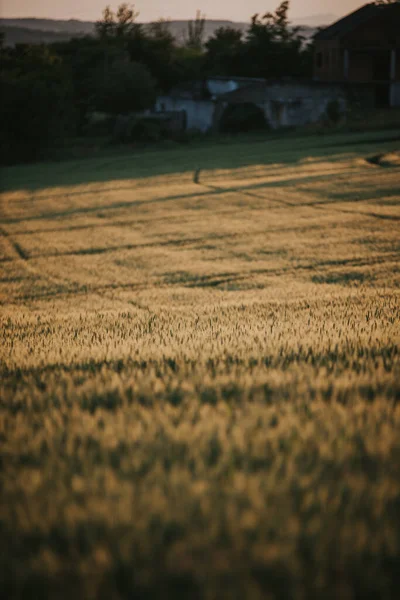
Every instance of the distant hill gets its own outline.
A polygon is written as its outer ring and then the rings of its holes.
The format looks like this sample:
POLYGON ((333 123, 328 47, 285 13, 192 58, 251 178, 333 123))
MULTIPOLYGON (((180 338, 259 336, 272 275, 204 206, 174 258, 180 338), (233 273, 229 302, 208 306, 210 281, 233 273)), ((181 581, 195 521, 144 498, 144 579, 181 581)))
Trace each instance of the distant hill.
MULTIPOLYGON (((221 27, 231 27, 242 31, 244 33, 247 29, 250 23, 242 22, 235 22, 227 20, 206 20, 205 23, 204 38, 207 39, 212 36, 217 29, 221 27)), ((188 20, 170 20, 170 30, 179 44, 183 43, 188 30, 188 20)))
POLYGON ((94 31, 94 22, 74 20, 59 20, 30 18, 12 19, 1 18, 0 21, 0 31, 4 33, 5 37, 5 45, 12 46, 19 43, 37 44, 42 43, 50 43, 60 41, 65 41, 74 37, 92 34, 94 31))
POLYGON ((90 21, 82 21, 74 19, 66 20, 59 20, 36 18, 0 18, 0 27, 15 27, 30 30, 37 30, 45 32, 49 32, 75 34, 78 33, 89 34, 93 32, 94 28, 94 22, 90 21))
MULTIPOLYGON (((73 37, 93 34, 95 23, 90 21, 41 19, 35 18, 8 19, 2 18, 0 22, 0 31, 4 33, 6 45, 13 46, 19 43, 48 43, 67 40, 73 37)), ((235 22, 227 20, 206 20, 205 27, 205 39, 209 38, 220 27, 231 27, 245 32, 249 26, 249 22, 235 22)), ((171 32, 179 43, 183 43, 188 29, 188 20, 171 20, 169 23, 171 32)), ((301 26, 301 33, 307 38, 312 36, 315 31, 316 25, 309 26, 305 23, 298 20, 293 24, 301 26)), ((321 16, 309 17, 310 23, 313 19, 320 23, 321 16)), ((327 25, 335 19, 331 19, 326 21, 327 25)), ((326 14, 326 18, 331 17, 326 14)))
POLYGON ((331 24, 340 18, 340 17, 331 13, 323 14, 314 15, 302 18, 293 19, 294 25, 312 27, 312 28, 323 27, 331 24))

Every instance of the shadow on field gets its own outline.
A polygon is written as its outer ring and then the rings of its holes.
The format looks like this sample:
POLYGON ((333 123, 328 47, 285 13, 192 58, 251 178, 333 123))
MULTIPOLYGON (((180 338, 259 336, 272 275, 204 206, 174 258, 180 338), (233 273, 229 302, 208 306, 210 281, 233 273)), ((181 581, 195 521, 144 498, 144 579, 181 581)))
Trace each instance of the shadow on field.
MULTIPOLYGON (((110 204, 103 204, 87 207, 68 208, 67 210, 47 212, 28 216, 2 219, 0 222, 4 224, 10 224, 47 219, 53 219, 68 218, 74 215, 84 215, 107 211, 109 210, 113 211, 137 206, 169 202, 202 198, 213 196, 239 192, 250 195, 252 190, 261 190, 266 188, 283 187, 290 187, 300 183, 311 183, 316 181, 331 180, 331 174, 323 174, 304 177, 291 177, 287 179, 277 179, 272 181, 242 186, 223 187, 219 187, 205 183, 199 182, 199 191, 156 198, 143 200, 132 200, 120 202, 114 202, 110 204)), ((96 190, 69 192, 68 197, 90 194, 101 193, 102 189, 96 190)), ((107 193, 125 191, 131 189, 128 187, 120 187, 107 189, 107 193)), ((51 194, 53 195, 39 197, 41 201, 54 200, 58 194, 51 194)), ((289 202, 274 199, 274 202, 288 206, 294 206, 289 202)), ((59 198, 64 198, 62 192, 59 198)), ((252 194, 255 197, 260 197, 252 194)))
MULTIPOLYGON (((372 137, 357 141, 357 145, 367 145, 386 142, 400 142, 400 134, 397 133, 396 135, 392 135, 385 137, 372 137)), ((344 146, 353 145, 355 141, 341 142, 337 142, 335 141, 330 144, 331 147, 344 146)))
MULTIPOLYGON (((252 282, 252 277, 260 275, 275 276, 281 276, 285 273, 301 273, 307 277, 307 273, 313 283, 322 284, 329 284, 350 285, 374 280, 373 275, 359 271, 335 271, 335 269, 348 268, 360 268, 383 264, 390 260, 397 260, 398 252, 387 252, 376 258, 358 258, 329 260, 306 262, 302 264, 291 264, 287 266, 262 268, 249 268, 244 271, 222 271, 207 275, 198 275, 185 271, 166 272, 162 274, 157 287, 214 288, 231 289, 248 289, 265 287, 264 283, 252 282)), ((99 285, 80 285, 75 283, 71 286, 58 285, 55 287, 44 290, 29 292, 14 296, 15 301, 29 301, 46 300, 70 296, 86 296, 92 293, 101 293, 124 290, 135 291, 149 289, 154 283, 150 285, 138 280, 125 283, 111 283, 99 285)), ((129 300, 128 303, 147 311, 148 307, 129 300)))
POLYGON ((400 131, 392 132, 388 137, 388 132, 382 131, 372 138, 370 133, 338 133, 319 135, 297 136, 292 133, 282 134, 278 137, 270 134, 262 138, 258 136, 249 141, 249 137, 216 140, 198 143, 198 145, 159 149, 146 149, 129 155, 125 152, 117 156, 91 158, 59 162, 12 166, 2 169, 0 181, 0 191, 24 190, 33 191, 54 187, 61 187, 135 179, 191 172, 195 173, 197 169, 232 169, 257 165, 288 164, 311 158, 317 161, 328 158, 333 162, 342 158, 338 148, 343 148, 347 156, 352 153, 364 154, 367 150, 372 153, 385 150, 382 144, 394 144, 400 140, 400 131))
POLYGON ((377 190, 373 188, 360 190, 356 190, 352 192, 330 193, 325 193, 321 200, 316 200, 300 204, 296 204, 296 206, 306 206, 323 205, 352 202, 372 202, 375 204, 389 204, 387 205, 397 204, 396 200, 400 198, 400 187, 388 189, 382 188, 379 189, 379 196, 377 196, 377 190), (387 202, 389 198, 395 200, 387 202))
MULTIPOLYGON (((0 224, 15 224, 27 222, 68 218, 75 215, 88 215, 121 209, 132 208, 143 205, 156 204, 177 201, 204 198, 238 192, 259 199, 263 197, 256 194, 257 190, 280 187, 292 187, 325 180, 330 181, 332 177, 331 173, 302 177, 293 177, 286 179, 278 179, 263 183, 240 186, 220 187, 204 182, 199 182, 199 191, 183 194, 177 194, 153 199, 124 201, 85 207, 69 208, 65 210, 40 213, 34 215, 19 217, 12 217, 0 219, 0 224)), ((295 203, 275 198, 269 199, 273 204, 288 207, 304 207, 309 206, 322 207, 326 205, 358 202, 376 200, 374 192, 365 190, 342 194, 331 194, 326 198, 309 202, 295 203)), ((391 197, 396 198, 400 195, 400 187, 390 190, 381 190, 385 198, 391 197)), ((69 192, 67 196, 78 196, 96 193, 96 190, 87 191, 69 192)), ((400 217, 393 215, 379 215, 368 213, 370 216, 392 220, 398 220, 400 217)), ((121 187, 115 188, 108 188, 107 192, 130 190, 130 187, 121 187)), ((41 196, 40 201, 54 200, 58 195, 41 196)), ((59 194, 61 199, 64 194, 59 194)))

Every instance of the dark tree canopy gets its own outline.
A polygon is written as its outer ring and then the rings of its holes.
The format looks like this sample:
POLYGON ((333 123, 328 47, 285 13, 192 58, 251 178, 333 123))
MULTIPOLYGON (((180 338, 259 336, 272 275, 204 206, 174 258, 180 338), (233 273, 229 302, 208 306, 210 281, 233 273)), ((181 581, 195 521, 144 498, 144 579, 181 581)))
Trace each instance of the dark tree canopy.
POLYGON ((211 75, 218 75, 273 78, 288 76, 310 76, 312 71, 312 45, 306 46, 297 29, 292 27, 288 18, 290 2, 285 0, 274 11, 252 17, 246 35, 232 27, 221 27, 205 42, 205 16, 198 10, 194 20, 190 21, 183 45, 173 37, 168 20, 158 20, 148 25, 138 24, 134 5, 122 2, 115 11, 107 5, 96 24, 94 34, 45 45, 21 45, 11 48, 5 47, 4 36, 0 33, 2 103, 0 109, 3 160, 12 156, 17 159, 28 159, 40 154, 43 148, 65 135, 86 133, 89 117, 96 109, 114 115, 152 107, 157 92, 167 92, 175 86, 185 82, 202 80, 211 75))
POLYGON ((188 22, 188 29, 186 41, 186 46, 193 49, 197 50, 201 50, 204 42, 205 17, 200 10, 197 10, 195 19, 188 22))
POLYGON ((209 39, 205 45, 206 51, 206 68, 211 74, 228 75, 234 75, 240 66, 244 48, 243 39, 243 35, 241 31, 230 27, 220 27, 215 32, 213 36, 209 39))
POLYGON ((116 14, 111 10, 110 6, 106 6, 103 12, 102 19, 98 20, 95 25, 96 34, 101 38, 122 37, 129 35, 136 26, 135 20, 140 15, 135 10, 133 5, 122 3, 118 8, 116 14))
POLYGON ((71 83, 59 57, 51 52, 49 48, 43 45, 39 46, 20 45, 13 49, 2 49, 2 69, 0 75, 1 100, 0 107, 0 159, 2 163, 38 159, 47 146, 64 135, 65 131, 72 125, 73 116, 71 83))
POLYGON ((111 114, 120 114, 129 113, 136 110, 142 110, 151 107, 155 99, 155 83, 148 70, 145 66, 139 63, 134 63, 127 59, 120 59, 110 63, 106 62, 99 66, 94 75, 93 80, 94 98, 93 100, 94 108, 100 111, 111 114))

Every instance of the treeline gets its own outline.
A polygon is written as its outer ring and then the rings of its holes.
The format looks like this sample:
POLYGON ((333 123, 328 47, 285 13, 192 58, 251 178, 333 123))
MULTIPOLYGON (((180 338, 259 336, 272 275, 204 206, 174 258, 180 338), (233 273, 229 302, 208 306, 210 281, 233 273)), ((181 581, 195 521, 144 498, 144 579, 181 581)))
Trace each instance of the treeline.
POLYGON ((86 135, 89 116, 96 110, 112 115, 123 114, 152 107, 157 93, 166 91, 179 84, 216 75, 258 77, 267 78, 312 76, 312 45, 306 45, 297 28, 291 27, 288 16, 289 0, 281 3, 275 12, 253 16, 246 35, 231 27, 221 27, 204 43, 205 17, 198 12, 195 19, 189 23, 184 45, 178 44, 170 31, 168 21, 160 20, 144 27, 136 21, 138 15, 132 6, 122 3, 115 13, 107 6, 100 20, 96 22, 94 35, 74 38, 68 41, 37 45, 18 45, 13 48, 4 46, 4 38, 0 40, 1 73, 0 78, 2 101, 0 107, 0 159, 2 163, 39 159, 50 146, 62 142, 70 136, 86 135))

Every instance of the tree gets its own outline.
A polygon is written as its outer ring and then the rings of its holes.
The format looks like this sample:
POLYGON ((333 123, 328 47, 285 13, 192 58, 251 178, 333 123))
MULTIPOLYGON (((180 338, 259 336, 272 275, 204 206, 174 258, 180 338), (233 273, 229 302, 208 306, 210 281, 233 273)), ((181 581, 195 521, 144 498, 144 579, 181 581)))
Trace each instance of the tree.
POLYGON ((37 46, 25 45, 2 49, 2 69, 0 76, 1 97, 0 110, 0 161, 9 163, 39 159, 47 149, 65 136, 72 121, 71 82, 61 60, 44 45, 37 46))
POLYGON ((211 74, 226 75, 236 75, 240 71, 241 55, 243 50, 242 31, 230 27, 219 27, 209 39, 205 45, 206 51, 206 57, 205 62, 207 72, 211 74))
POLYGON ((139 63, 133 63, 127 58, 102 65, 95 71, 93 78, 93 105, 96 110, 112 114, 124 114, 151 107, 155 99, 155 82, 147 68, 143 65, 139 63))
POLYGON ((76 119, 77 133, 81 134, 84 130, 89 114, 94 108, 94 95, 93 74, 104 68, 106 63, 112 63, 127 55, 117 40, 113 38, 106 39, 89 36, 74 38, 65 42, 60 42, 52 44, 51 48, 62 60, 72 82, 73 95, 72 102, 76 112, 76 119))
POLYGON ((165 20, 161 19, 155 22, 150 23, 146 29, 142 45, 142 55, 140 59, 149 69, 152 75, 156 80, 160 89, 167 90, 175 84, 179 78, 179 72, 176 63, 176 41, 170 30, 170 23, 165 20))
POLYGON ((302 55, 303 47, 303 38, 299 33, 299 29, 290 26, 288 14, 290 4, 288 0, 284 0, 278 7, 274 13, 269 12, 260 17, 257 13, 252 17, 250 27, 246 39, 246 62, 249 76, 266 77, 297 76, 304 75, 302 55))
POLYGON ((175 52, 174 67, 176 70, 176 83, 195 81, 204 78, 204 63, 205 57, 203 52, 199 49, 183 46, 185 47, 177 47, 175 52))
MULTIPOLYGON (((96 23, 96 33, 101 45, 101 57, 90 79, 93 92, 92 97, 93 108, 112 114, 124 113, 147 108, 154 102, 155 82, 149 70, 143 63, 149 63, 149 38, 144 31, 143 27, 135 22, 138 15, 133 5, 121 3, 115 14, 108 5, 104 10, 102 19, 96 23)), ((163 42, 167 41, 164 30, 163 42)), ((157 30, 160 35, 161 28, 157 30)))
POLYGON ((134 10, 134 5, 129 5, 126 3, 124 3, 119 6, 116 14, 115 35, 118 37, 128 36, 134 30, 136 26, 135 20, 140 14, 134 10))
POLYGON ((136 25, 135 21, 139 14, 135 11, 134 6, 123 2, 118 8, 116 14, 112 11, 109 5, 104 9, 102 18, 95 23, 95 32, 99 38, 104 39, 115 37, 121 38, 130 34, 136 25))
POLYGON ((162 18, 158 20, 150 23, 148 27, 148 33, 151 39, 161 42, 169 46, 174 45, 175 39, 170 30, 170 21, 162 18))
POLYGON ((275 39, 282 41, 284 41, 296 38, 299 28, 290 28, 288 13, 290 4, 289 0, 284 0, 278 7, 274 13, 268 12, 264 15, 263 19, 270 28, 275 39))
POLYGON ((138 15, 133 6, 122 3, 115 14, 108 5, 103 12, 103 18, 96 23, 96 31, 97 37, 109 51, 118 47, 120 51, 127 52, 131 61, 145 64, 161 89, 168 89, 176 80, 178 71, 174 64, 175 40, 170 31, 169 22, 161 19, 146 26, 135 22, 138 15))
POLYGON ((99 38, 104 39, 113 36, 115 29, 115 16, 113 12, 110 7, 111 6, 107 6, 103 11, 103 18, 95 22, 95 32, 99 38))
POLYGON ((190 20, 188 23, 188 30, 185 45, 189 48, 196 50, 201 50, 203 46, 204 33, 205 27, 205 15, 201 13, 201 11, 197 9, 195 20, 190 20))

